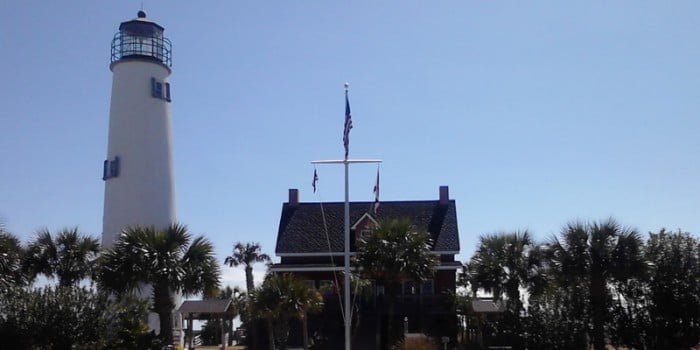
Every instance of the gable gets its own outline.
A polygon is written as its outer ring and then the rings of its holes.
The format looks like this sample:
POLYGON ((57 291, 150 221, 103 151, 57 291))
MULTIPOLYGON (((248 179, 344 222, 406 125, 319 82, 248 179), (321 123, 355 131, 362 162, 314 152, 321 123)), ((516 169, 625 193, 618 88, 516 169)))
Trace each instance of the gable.
POLYGON ((369 228, 375 228, 379 226, 378 222, 368 213, 365 213, 364 215, 353 224, 351 225, 350 230, 355 230, 355 231, 364 229, 369 228))

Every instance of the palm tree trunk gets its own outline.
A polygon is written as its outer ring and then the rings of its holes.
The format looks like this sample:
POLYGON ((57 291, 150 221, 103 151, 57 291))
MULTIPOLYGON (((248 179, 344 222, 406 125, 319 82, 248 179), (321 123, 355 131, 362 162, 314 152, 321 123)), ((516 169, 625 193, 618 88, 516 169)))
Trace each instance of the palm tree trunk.
POLYGON ((605 350, 605 331, 604 327, 605 319, 605 305, 604 300, 605 286, 602 281, 600 281, 595 277, 591 282, 591 316, 593 323, 593 350, 605 350))
POLYGON ((594 350, 605 350, 605 336, 604 332, 605 312, 605 283, 602 274, 594 269, 592 272, 590 288, 591 310, 591 314, 593 326, 593 344, 594 350))
POLYGON ((386 349, 390 349, 392 345, 393 340, 393 326, 394 322, 395 296, 391 296, 387 298, 388 303, 387 310, 387 320, 386 335, 386 339, 385 346, 386 344, 386 349))
POLYGON ((252 266, 250 265, 246 265, 245 269, 246 281, 246 286, 248 295, 251 295, 251 293, 254 289, 254 282, 252 270, 252 266))
POLYGON ((287 350, 287 344, 289 332, 289 319, 286 317, 281 317, 279 321, 279 332, 278 334, 280 346, 280 350, 287 350))
POLYGON ((305 310, 302 318, 302 322, 303 342, 303 348, 304 350, 308 350, 309 346, 308 331, 307 314, 305 310))
POLYGON ((273 328, 273 323, 271 318, 269 316, 267 319, 268 323, 268 327, 269 345, 270 343, 269 348, 271 350, 275 350, 275 346, 273 328))
POLYGON ((233 345, 233 337, 234 333, 233 322, 233 317, 228 320, 228 345, 231 346, 233 345))
MULTIPOLYGON (((246 265, 245 270, 246 281, 246 285, 248 304, 248 309, 251 310, 251 304, 252 293, 254 290, 254 282, 252 270, 252 265, 246 265)), ((255 331, 255 325, 254 318, 252 315, 247 317, 243 321, 246 325, 246 332, 251 341, 246 342, 253 345, 253 349, 257 349, 258 347, 255 331)))
POLYGON ((153 286, 154 290, 154 308, 159 317, 160 329, 160 333, 159 335, 167 345, 172 345, 173 341, 172 312, 174 306, 167 283, 165 282, 153 286))

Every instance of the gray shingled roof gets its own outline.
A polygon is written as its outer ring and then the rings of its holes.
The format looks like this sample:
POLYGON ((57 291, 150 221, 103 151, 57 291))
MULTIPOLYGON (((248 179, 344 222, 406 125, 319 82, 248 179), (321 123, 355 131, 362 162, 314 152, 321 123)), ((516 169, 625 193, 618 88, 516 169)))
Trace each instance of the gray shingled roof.
MULTIPOLYGON (((323 203, 323 207, 318 203, 305 202, 294 205, 283 203, 277 239, 276 254, 302 253, 329 253, 329 248, 324 229, 324 223, 322 209, 326 219, 332 252, 340 253, 344 252, 343 223, 344 202, 323 203)), ((434 243, 433 251, 456 251, 460 250, 456 213, 456 205, 454 200, 450 200, 447 205, 440 205, 438 200, 432 201, 391 201, 381 202, 378 215, 371 215, 378 221, 389 219, 406 217, 411 219, 417 229, 429 232, 434 243)), ((372 202, 350 202, 350 224, 352 225, 366 213, 371 211, 372 202)))
POLYGON ((498 304, 491 300, 473 300, 471 303, 473 311, 477 313, 499 313, 504 312, 503 304, 499 303, 498 304))
POLYGON ((233 302, 229 299, 208 299, 206 300, 188 300, 184 301, 178 310, 180 313, 187 314, 194 314, 196 318, 198 315, 223 314, 228 314, 232 313, 231 306, 233 302))

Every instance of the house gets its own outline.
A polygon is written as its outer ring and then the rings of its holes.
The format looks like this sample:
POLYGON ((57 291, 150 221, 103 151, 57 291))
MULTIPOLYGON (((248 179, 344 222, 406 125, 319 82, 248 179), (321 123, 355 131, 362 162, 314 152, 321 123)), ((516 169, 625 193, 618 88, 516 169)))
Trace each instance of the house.
MULTIPOLYGON (((450 200, 448 186, 440 186, 438 200, 382 201, 376 214, 372 210, 373 202, 350 202, 350 252, 351 258, 355 253, 360 237, 372 234, 373 229, 384 220, 398 218, 409 218, 416 229, 430 234, 433 243, 431 249, 434 254, 439 256, 440 263, 433 279, 417 285, 412 280, 403 282, 401 295, 394 311, 401 330, 407 317, 409 332, 426 332, 433 335, 455 337, 456 325, 454 311, 445 298, 445 292, 450 291, 454 292, 456 287, 456 272, 462 264, 454 259, 460 249, 455 200, 450 200)), ((344 247, 344 202, 321 203, 317 202, 300 202, 298 189, 290 189, 288 202, 283 204, 277 238, 275 253, 280 258, 280 262, 271 266, 270 271, 274 273, 293 273, 312 287, 326 292, 326 310, 316 326, 322 328, 318 334, 339 334, 341 345, 343 336, 338 293, 331 293, 342 279, 344 247)), ((383 286, 375 286, 371 297, 359 298, 360 321, 354 334, 353 343, 358 345, 367 340, 367 346, 357 348, 372 348, 376 331, 375 325, 385 315, 382 310, 383 286)), ((310 334, 314 333, 314 324, 310 322, 310 334)))

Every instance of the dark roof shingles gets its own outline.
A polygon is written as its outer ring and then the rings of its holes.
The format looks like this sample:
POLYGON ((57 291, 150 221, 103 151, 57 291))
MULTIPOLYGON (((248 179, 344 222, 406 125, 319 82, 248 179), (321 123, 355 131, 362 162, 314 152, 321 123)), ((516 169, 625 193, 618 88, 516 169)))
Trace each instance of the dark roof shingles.
MULTIPOLYGON (((329 241, 332 252, 342 252, 344 248, 343 229, 344 203, 339 202, 331 203, 300 203, 294 207, 284 202, 277 239, 276 253, 324 253, 329 251, 329 241), (325 234, 326 224, 328 228, 328 239, 325 234), (323 219, 325 215, 325 226, 323 219)), ((447 206, 440 205, 438 201, 395 201, 381 202, 379 214, 373 217, 379 221, 386 219, 408 217, 419 230, 425 230, 431 234, 434 243, 433 251, 459 251, 459 240, 455 204, 455 200, 450 200, 447 206)), ((350 202, 350 225, 354 224, 363 215, 371 210, 372 202, 350 202)))

